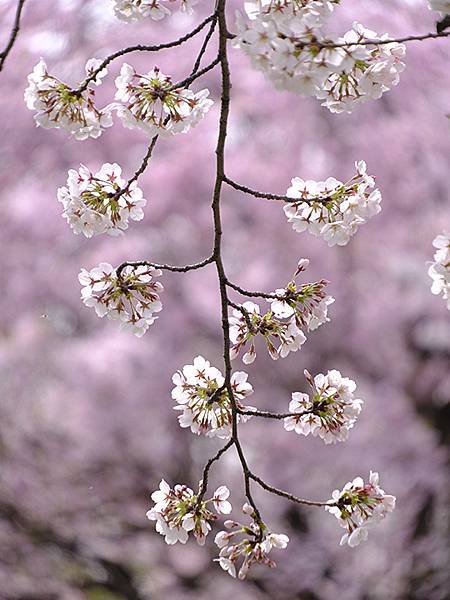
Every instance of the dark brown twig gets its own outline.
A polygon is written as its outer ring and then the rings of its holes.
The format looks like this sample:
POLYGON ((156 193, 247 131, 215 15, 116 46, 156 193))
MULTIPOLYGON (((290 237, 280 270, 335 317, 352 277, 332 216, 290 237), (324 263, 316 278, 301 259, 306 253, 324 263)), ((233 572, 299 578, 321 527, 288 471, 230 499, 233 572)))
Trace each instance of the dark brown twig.
POLYGON ((2 71, 5 62, 8 55, 11 51, 15 43, 20 30, 20 24, 23 8, 26 0, 18 0, 17 6, 13 25, 8 42, 6 46, 2 52, 0 52, 0 71, 2 71))

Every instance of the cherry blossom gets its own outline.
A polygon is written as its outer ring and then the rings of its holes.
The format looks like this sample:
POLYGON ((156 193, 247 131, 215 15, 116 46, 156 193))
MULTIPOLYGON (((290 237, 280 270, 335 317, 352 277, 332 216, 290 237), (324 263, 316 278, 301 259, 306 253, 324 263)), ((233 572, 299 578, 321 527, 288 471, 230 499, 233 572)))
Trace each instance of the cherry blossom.
POLYGON ((231 355, 234 359, 242 349, 246 349, 242 359, 245 364, 250 364, 256 359, 255 337, 261 335, 264 339, 270 356, 275 360, 279 357, 285 358, 289 353, 298 351, 306 340, 305 332, 313 330, 328 321, 328 306, 334 302, 334 298, 323 292, 328 283, 326 280, 296 286, 296 277, 306 269, 309 261, 302 258, 292 279, 285 288, 280 288, 271 294, 271 298, 267 300, 271 306, 268 312, 262 315, 259 305, 249 301, 243 303, 239 309, 235 308, 229 320, 230 324, 231 355))
POLYGON ((341 38, 330 39, 324 35, 321 29, 333 10, 333 2, 302 2, 283 0, 247 2, 245 6, 246 17, 239 13, 237 17, 237 34, 233 44, 249 56, 255 68, 262 71, 278 89, 284 89, 303 95, 311 95, 323 100, 323 104, 332 112, 351 112, 356 105, 371 99, 379 99, 381 95, 399 82, 399 75, 404 69, 403 57, 405 53, 405 46, 396 42, 381 45, 371 44, 356 45, 365 42, 388 39, 387 34, 380 36, 355 22, 351 30, 341 38))
MULTIPOLYGON (((128 22, 131 22, 143 19, 148 18, 158 21, 163 19, 171 14, 169 6, 173 7, 176 2, 173 0, 112 0, 114 13, 118 19, 128 22)), ((197 4, 198 0, 178 0, 179 10, 191 14, 193 11, 193 7, 197 4)))
MULTIPOLYGON (((98 138, 104 130, 112 125, 112 117, 109 106, 101 110, 96 108, 94 102, 95 92, 90 86, 84 92, 77 92, 68 85, 48 73, 46 63, 41 59, 32 72, 28 77, 28 86, 25 91, 24 96, 27 108, 36 112, 34 117, 37 126, 48 128, 60 128, 66 130, 77 140, 83 140, 89 137, 98 138)), ((88 76, 98 67, 101 61, 97 59, 90 59, 86 65, 86 72, 88 76)), ((101 83, 101 79, 106 73, 106 69, 102 69, 93 82, 95 86, 101 83)))
POLYGON ((152 493, 151 497, 155 505, 146 513, 147 519, 156 521, 155 530, 165 537, 165 541, 169 546, 179 542, 185 544, 191 531, 199 545, 204 545, 207 535, 211 529, 211 523, 218 518, 206 506, 212 502, 218 514, 228 514, 233 509, 228 501, 229 491, 226 486, 220 486, 215 492, 213 498, 205 501, 200 499, 188 486, 178 484, 172 489, 164 479, 160 481, 159 489, 152 493))
POLYGON ((350 239, 356 232, 359 226, 381 211, 381 192, 375 186, 375 179, 367 174, 365 161, 357 161, 355 165, 356 173, 350 180, 345 183, 331 177, 324 181, 304 180, 298 177, 292 179, 291 186, 287 191, 287 196, 296 201, 285 203, 284 211, 294 230, 299 232, 308 231, 313 235, 322 237, 329 246, 340 245, 346 245, 350 239))
POLYGON ((119 276, 116 270, 108 263, 101 263, 90 271, 82 269, 78 277, 82 288, 81 297, 83 302, 86 306, 94 308, 98 316, 120 321, 122 329, 131 330, 138 338, 145 334, 148 328, 157 318, 153 313, 161 311, 162 307, 159 294, 163 289, 162 284, 153 280, 156 277, 161 275, 161 271, 150 266, 125 266, 119 276))
POLYGON ((244 513, 252 518, 251 524, 244 524, 231 520, 224 522, 228 531, 219 531, 215 537, 215 543, 220 549, 219 557, 215 559, 223 569, 234 578, 244 579, 252 565, 258 563, 270 567, 276 567, 275 562, 268 557, 272 549, 285 549, 290 539, 284 534, 271 533, 265 524, 257 521, 255 513, 250 505, 246 504, 242 507, 244 513), (236 570, 239 562, 240 566, 238 571, 236 570))
POLYGON ((139 75, 130 65, 123 63, 120 74, 115 80, 117 89, 115 98, 124 104, 115 103, 114 107, 124 126, 128 128, 139 128, 151 137, 157 134, 168 136, 180 133, 186 133, 192 127, 198 124, 213 104, 212 100, 208 99, 209 91, 205 89, 195 93, 189 89, 181 87, 175 88, 170 78, 161 73, 157 67, 144 75, 139 75))
POLYGON ((369 482, 365 484, 361 477, 356 477, 352 482, 348 482, 341 491, 335 489, 329 502, 335 504, 331 506, 325 506, 325 510, 335 515, 341 526, 347 530, 340 540, 340 545, 347 544, 351 547, 357 546, 362 541, 367 540, 369 528, 378 523, 390 512, 394 511, 396 498, 391 495, 387 495, 379 485, 379 476, 377 472, 370 471, 369 482))
MULTIPOLYGON (((182 411, 178 419, 181 427, 185 428, 189 427, 194 434, 225 439, 231 437, 232 423, 232 409, 228 392, 224 387, 225 380, 221 372, 201 356, 197 356, 194 360, 192 365, 185 365, 182 370, 174 374, 172 378, 175 387, 172 391, 172 397, 177 403, 175 410, 182 411)), ((243 372, 234 372, 231 377, 231 385, 233 392, 233 396, 238 408, 252 410, 252 407, 243 406, 242 401, 253 392, 253 388, 247 381, 248 375, 243 372)), ((237 420, 247 420, 249 416, 237 415, 237 420)))
POLYGON ((119 235, 128 228, 129 219, 139 221, 144 217, 143 207, 147 204, 142 192, 135 182, 128 186, 126 181, 121 176, 121 167, 116 164, 105 163, 97 173, 93 174, 87 167, 82 164, 78 170, 69 170, 68 174, 67 185, 58 189, 57 195, 64 208, 63 215, 75 234, 83 233, 87 239, 97 234, 106 233, 110 235, 119 235))
POLYGON ((437 236, 433 242, 433 246, 437 249, 434 255, 434 261, 430 266, 428 272, 433 281, 431 288, 431 292, 435 295, 442 295, 443 299, 447 301, 447 307, 450 311, 450 233, 445 232, 442 234, 437 236))
POLYGON ((314 378, 305 370, 306 379, 313 389, 313 393, 311 397, 306 393, 294 392, 289 407, 289 412, 298 414, 298 416, 289 416, 284 419, 284 427, 286 431, 294 431, 298 434, 307 436, 311 434, 319 437, 327 444, 344 441, 348 438, 349 431, 354 425, 362 407, 363 401, 354 397, 356 386, 355 382, 348 378, 342 376, 338 370, 330 370, 326 375, 318 374, 314 378))

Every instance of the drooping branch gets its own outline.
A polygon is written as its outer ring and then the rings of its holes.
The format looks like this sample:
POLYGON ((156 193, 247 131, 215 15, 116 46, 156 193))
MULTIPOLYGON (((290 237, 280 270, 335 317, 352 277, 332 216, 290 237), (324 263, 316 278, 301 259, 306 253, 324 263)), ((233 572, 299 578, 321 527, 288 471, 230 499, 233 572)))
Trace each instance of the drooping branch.
POLYGON ((15 43, 20 30, 20 25, 23 8, 24 8, 25 0, 18 0, 13 26, 10 35, 9 39, 3 51, 0 52, 0 71, 2 71, 5 62, 8 55, 11 51, 15 43))
POLYGON ((331 506, 335 506, 335 502, 330 502, 314 501, 300 498, 288 492, 279 489, 266 483, 263 479, 253 473, 250 473, 250 478, 260 485, 262 488, 271 493, 285 498, 295 503, 303 505, 319 507, 331 506))

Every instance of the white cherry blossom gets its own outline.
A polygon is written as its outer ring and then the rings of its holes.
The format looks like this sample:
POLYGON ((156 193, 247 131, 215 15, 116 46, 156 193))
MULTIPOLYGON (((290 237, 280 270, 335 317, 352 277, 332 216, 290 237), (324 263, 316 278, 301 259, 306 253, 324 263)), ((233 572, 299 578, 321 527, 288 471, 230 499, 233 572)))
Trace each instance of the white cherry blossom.
POLYGON ((120 103, 112 104, 124 126, 131 129, 138 128, 143 130, 150 138, 157 134, 167 136, 188 132, 190 128, 198 124, 209 110, 214 102, 208 98, 209 92, 206 88, 196 93, 187 88, 182 87, 175 88, 170 78, 161 73, 157 67, 143 75, 138 74, 130 65, 124 63, 116 80, 117 91, 115 97, 120 103))
POLYGON ((433 281, 431 288, 431 292, 435 295, 442 295, 443 299, 446 300, 447 307, 450 311, 450 233, 445 232, 442 234, 437 236, 434 240, 433 245, 436 249, 434 256, 434 262, 429 266, 428 273, 433 281))
POLYGON ((369 528, 380 522, 386 515, 394 510, 396 498, 391 495, 387 495, 379 485, 379 473, 370 471, 369 480, 366 484, 361 477, 355 478, 352 482, 348 482, 341 491, 335 489, 329 502, 335 504, 331 506, 326 506, 325 509, 337 518, 341 526, 347 530, 340 540, 340 545, 347 544, 351 547, 355 547, 362 541, 367 540, 369 528))
MULTIPOLYGON (((185 365, 182 370, 173 375, 172 380, 175 386, 172 391, 172 397, 177 403, 174 409, 182 412, 178 418, 181 427, 190 429, 194 434, 227 439, 231 436, 232 424, 232 408, 228 392, 224 386, 225 380, 221 372, 201 356, 197 356, 194 360, 192 365, 185 365)), ((253 388, 247 381, 248 375, 243 372, 234 372, 231 377, 231 385, 233 392, 233 396, 238 407, 242 409, 252 410, 254 408, 242 405, 242 401, 253 392, 253 388)), ((250 416, 237 415, 238 420, 246 421, 250 416)))
POLYGON ((340 245, 346 245, 359 227, 381 211, 381 192, 375 186, 375 179, 367 174, 365 161, 355 162, 356 173, 351 180, 344 183, 331 177, 324 181, 304 180, 298 177, 292 179, 291 186, 287 191, 287 196, 294 200, 284 204, 284 212, 295 231, 300 232, 307 231, 313 235, 322 237, 329 246, 340 245))
POLYGON ((116 17, 121 20, 127 22, 131 22, 149 18, 158 21, 163 19, 167 16, 171 16, 171 9, 175 6, 181 11, 190 14, 193 12, 193 7, 197 4, 198 0, 112 0, 112 6, 116 17))
POLYGON ((314 378, 305 370, 305 375, 313 390, 311 397, 307 393, 294 392, 289 407, 289 412, 299 414, 284 418, 284 427, 286 431, 294 431, 298 434, 308 436, 309 434, 320 437, 327 444, 344 441, 348 438, 349 431, 354 425, 361 411, 363 401, 355 397, 356 383, 350 379, 342 376, 338 370, 330 370, 326 375, 318 374, 314 378))
POLYGON ((194 494, 193 490, 184 485, 175 485, 173 489, 162 479, 158 490, 152 493, 151 498, 155 504, 146 514, 148 519, 156 522, 155 528, 157 532, 164 536, 167 544, 172 545, 178 542, 185 544, 191 531, 199 545, 204 545, 207 535, 211 529, 211 524, 218 517, 207 508, 208 504, 213 503, 218 514, 228 514, 233 509, 228 501, 229 491, 226 486, 220 486, 216 491, 213 498, 205 501, 194 494))
MULTIPOLYGON (((79 93, 55 77, 49 74, 45 63, 42 58, 28 77, 28 86, 25 91, 24 98, 28 109, 35 111, 35 117, 36 125, 46 128, 58 128, 68 131, 76 140, 83 140, 89 137, 98 138, 104 130, 112 125, 112 117, 109 105, 103 109, 97 109, 94 103, 95 92, 90 86, 84 91, 79 93)), ((90 59, 86 65, 86 73, 90 74, 101 63, 96 59, 90 59)), ((93 84, 98 85, 101 81, 101 77, 107 73, 105 68, 97 76, 93 84)))
POLYGON ((162 307, 159 294, 163 289, 162 284, 153 279, 161 275, 161 271, 149 266, 136 266, 128 265, 123 268, 119 277, 117 271, 108 263, 101 263, 91 270, 82 269, 78 277, 82 286, 81 297, 83 302, 86 306, 94 308, 98 316, 120 321, 122 329, 130 330, 138 337, 142 336, 156 319, 155 312, 161 311, 162 307))
POLYGON ((215 543, 220 549, 219 556, 216 560, 224 571, 234 578, 245 579, 248 572, 252 565, 261 564, 270 567, 276 567, 275 562, 268 557, 272 549, 285 549, 290 539, 284 534, 278 534, 270 532, 265 524, 258 521, 251 505, 245 504, 242 511, 251 518, 251 524, 244 524, 230 520, 225 522, 226 530, 218 532, 215 537, 215 543))
POLYGON ((135 181, 129 187, 121 175, 121 167, 116 164, 105 163, 97 173, 92 173, 87 167, 82 164, 78 170, 69 170, 68 174, 67 185, 58 189, 57 197, 63 206, 63 215, 75 234, 82 234, 89 238, 96 234, 106 233, 110 235, 119 235, 128 228, 129 220, 139 221, 144 217, 143 207, 147 204, 142 192, 135 181))

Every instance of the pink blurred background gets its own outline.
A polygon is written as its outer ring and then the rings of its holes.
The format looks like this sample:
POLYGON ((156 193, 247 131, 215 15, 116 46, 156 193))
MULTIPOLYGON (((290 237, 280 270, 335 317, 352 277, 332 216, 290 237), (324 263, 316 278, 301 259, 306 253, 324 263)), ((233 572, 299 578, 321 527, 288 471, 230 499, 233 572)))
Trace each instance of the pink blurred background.
MULTIPOLYGON (((241 432, 252 468, 271 483, 305 497, 327 499, 333 489, 371 469, 380 471, 382 486, 398 498, 398 509, 357 549, 338 547, 341 532, 334 518, 317 509, 304 510, 257 488, 254 493, 266 521, 292 538, 288 550, 277 554, 278 569, 256 569, 245 583, 233 581, 211 560, 217 553, 211 538, 203 549, 193 543, 168 549, 144 515, 160 479, 196 485, 204 463, 218 445, 179 428, 170 398, 172 373, 200 353, 221 369, 221 336, 217 283, 213 267, 186 275, 164 275, 164 312, 142 340, 118 331, 115 323, 99 319, 81 304, 77 272, 100 263, 142 259, 179 264, 207 257, 213 239, 210 207, 218 113, 219 79, 215 71, 193 86, 195 91, 207 85, 216 104, 201 124, 187 135, 161 141, 140 184, 148 201, 144 222, 133 224, 123 238, 74 236, 62 218, 55 190, 65 183, 67 170, 82 162, 94 171, 104 162, 118 162, 131 177, 146 151, 146 136, 117 124, 98 140, 72 142, 63 131, 37 129, 22 100, 27 76, 41 56, 59 78, 76 84, 89 57, 102 57, 125 45, 172 40, 193 28, 213 8, 211 0, 202 0, 194 17, 178 15, 161 22, 126 25, 113 18, 109 0, 28 0, 21 33, 0 77, 0 195, 1 199, 0 348, 0 599, 9 600, 227 599, 233 594, 237 600, 446 600, 449 596, 448 444, 450 429, 450 320, 444 301, 431 295, 427 267, 435 235, 450 227, 448 192, 450 132, 445 114, 450 112, 448 69, 450 44, 444 40, 410 44, 400 85, 377 101, 361 106, 351 115, 332 115, 315 100, 275 91, 237 50, 230 50, 233 82, 231 119, 226 159, 228 174, 237 181, 269 192, 284 193, 292 177, 348 179, 355 160, 364 159, 383 193, 383 212, 366 224, 345 248, 329 248, 320 240, 292 231, 279 204, 240 195, 228 188, 223 195, 225 263, 231 279, 249 289, 272 289, 286 284, 300 257, 310 257, 309 280, 326 277, 336 301, 331 310, 332 321, 310 336, 302 351, 274 364, 261 349, 256 362, 247 369, 255 391, 250 403, 262 409, 286 410, 291 392, 304 389, 303 368, 315 373, 335 367, 356 381, 365 408, 347 443, 331 446, 285 432, 280 423, 250 421, 241 432)), ((433 31, 435 18, 424 1, 344 0, 332 24, 341 33, 357 18, 369 28, 396 35, 433 31)), ((125 60, 143 72, 156 65, 179 81, 189 73, 202 36, 179 48, 154 55, 129 55, 125 60)), ((232 451, 212 471, 211 486, 229 481, 237 517, 243 483, 235 455, 232 451)), ((1 40, 7 39, 16 2, 0 0, 1 40)), ((117 60, 98 96, 100 105, 112 100, 114 79, 123 61, 117 60)), ((236 0, 229 9, 231 27, 236 0)))

